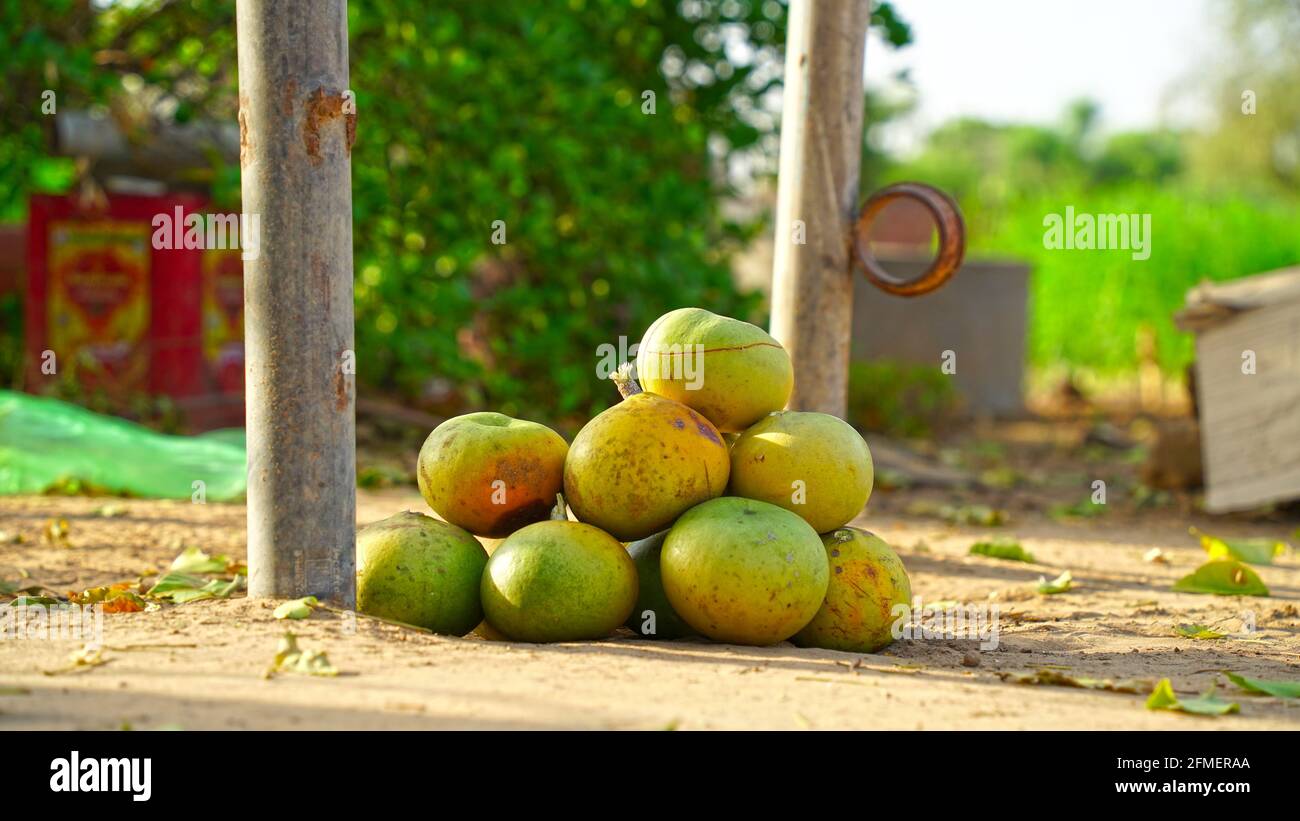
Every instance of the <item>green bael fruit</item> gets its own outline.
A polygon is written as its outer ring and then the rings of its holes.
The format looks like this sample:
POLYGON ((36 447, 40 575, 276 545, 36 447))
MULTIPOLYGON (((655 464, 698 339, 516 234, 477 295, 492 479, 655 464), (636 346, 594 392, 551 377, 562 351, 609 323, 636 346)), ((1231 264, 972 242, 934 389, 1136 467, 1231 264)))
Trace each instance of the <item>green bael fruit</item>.
POLYGON ((730 469, 728 447, 710 421, 680 403, 649 393, 642 392, 630 381, 620 385, 630 394, 620 403, 596 416, 576 435, 564 465, 564 494, 577 519, 599 527, 622 541, 640 540, 670 526, 677 517, 693 506, 724 493, 730 469))
POLYGON ((784 411, 770 415, 745 431, 730 450, 731 472, 729 493, 775 504, 800 515, 819 533, 826 533, 851 521, 862 511, 870 496, 874 477, 872 458, 865 440, 852 426, 835 416, 813 412, 784 411))
POLYGON ((524 527, 503 541, 492 554, 482 575, 481 592, 484 612, 489 625, 513 640, 531 642, 575 641, 605 637, 627 620, 637 598, 638 583, 636 567, 623 545, 607 533, 591 525, 570 521, 546 521, 524 527))
POLYGON ((415 512, 404 512, 364 527, 357 534, 357 608, 359 612, 423 627, 442 634, 462 636, 472 631, 482 618, 478 584, 488 557, 481 544, 471 535, 457 526, 415 512))
POLYGON ((769 413, 784 408, 792 392, 794 376, 791 360, 783 346, 758 326, 697 308, 682 308, 663 315, 648 328, 637 350, 637 376, 647 391, 678 401, 696 410, 722 431, 742 431, 769 413))
POLYGON ((661 551, 661 576, 668 601, 685 622, 700 633, 715 640, 750 645, 769 645, 789 638, 813 619, 825 597, 829 575, 827 555, 820 538, 803 519, 773 504, 725 496, 696 506, 681 517, 668 533, 661 551))
POLYGON ((664 531, 628 545, 627 549, 637 568, 639 584, 639 594, 631 615, 625 625, 640 637, 655 639, 675 639, 696 634, 687 623, 674 611, 665 594, 660 571, 660 559, 662 546, 669 531, 664 531))
POLYGON ((875 652, 893 642, 892 626, 899 617, 894 608, 899 605, 911 606, 910 581, 902 561, 887 543, 872 533, 860 529, 845 527, 822 536, 830 567, 830 581, 824 602, 812 621, 792 638, 797 646, 866 653, 875 652))
POLYGON ((563 467, 568 448, 562 436, 539 423, 514 419, 499 413, 479 412, 455 417, 440 424, 427 438, 420 451, 417 469, 418 486, 429 507, 444 519, 482 537, 501 538, 525 525, 546 519, 563 482, 563 467))

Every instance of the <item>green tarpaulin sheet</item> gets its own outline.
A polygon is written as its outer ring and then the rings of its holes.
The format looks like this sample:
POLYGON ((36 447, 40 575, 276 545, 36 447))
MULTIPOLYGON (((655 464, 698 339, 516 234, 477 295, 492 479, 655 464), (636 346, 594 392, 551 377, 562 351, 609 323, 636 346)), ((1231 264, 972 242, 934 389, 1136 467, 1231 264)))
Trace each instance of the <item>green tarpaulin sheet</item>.
POLYGON ((223 430, 197 436, 164 435, 123 419, 102 415, 63 401, 8 391, 0 391, 0 495, 41 493, 56 487, 79 484, 103 491, 144 497, 191 499, 201 481, 206 500, 223 501, 242 497, 246 488, 245 445, 242 430, 223 430))

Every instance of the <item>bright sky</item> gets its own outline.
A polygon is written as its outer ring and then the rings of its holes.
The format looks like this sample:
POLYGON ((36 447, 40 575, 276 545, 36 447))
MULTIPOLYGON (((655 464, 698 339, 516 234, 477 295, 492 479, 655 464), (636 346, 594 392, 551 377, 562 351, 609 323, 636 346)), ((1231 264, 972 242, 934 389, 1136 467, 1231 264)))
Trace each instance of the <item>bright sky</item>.
POLYGON ((1102 129, 1109 131, 1148 127, 1164 122, 1181 124, 1199 119, 1188 98, 1196 92, 1197 74, 1216 53, 1215 13, 1222 0, 892 0, 900 15, 913 26, 914 43, 893 53, 874 34, 868 43, 866 74, 868 86, 881 87, 899 69, 908 68, 919 93, 919 108, 912 118, 886 134, 891 147, 904 150, 914 146, 918 136, 953 116, 972 115, 992 120, 1048 123, 1057 121, 1069 101, 1086 95, 1102 104, 1102 129))

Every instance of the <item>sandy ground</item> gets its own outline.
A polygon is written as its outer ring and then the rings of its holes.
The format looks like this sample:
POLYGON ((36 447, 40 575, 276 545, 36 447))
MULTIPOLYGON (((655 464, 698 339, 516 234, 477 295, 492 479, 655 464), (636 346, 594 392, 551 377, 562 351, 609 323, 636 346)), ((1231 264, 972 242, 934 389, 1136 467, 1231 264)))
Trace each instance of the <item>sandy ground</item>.
MULTIPOLYGON (((763 728, 945 728, 1300 729, 1300 705, 1240 692, 1214 671, 1228 669, 1261 678, 1300 680, 1300 564, 1294 552, 1258 571, 1273 593, 1268 599, 1169 593, 1170 585, 1205 559, 1187 525, 1224 535, 1287 538, 1298 522, 1279 515, 1218 520, 1194 513, 1184 501, 1137 511, 1116 500, 1105 517, 1062 520, 1050 517, 1029 496, 994 493, 983 501, 1004 502, 1013 519, 1003 527, 957 526, 915 511, 917 500, 943 501, 941 491, 879 491, 858 523, 895 544, 911 575, 914 593, 926 600, 999 605, 998 648, 981 650, 976 640, 906 639, 873 656, 791 647, 752 648, 695 641, 650 642, 625 634, 602 642, 540 645, 436 637, 376 622, 320 612, 292 625, 304 648, 322 648, 342 674, 333 679, 284 674, 263 678, 287 623, 272 618, 273 603, 237 598, 106 617, 104 665, 57 674, 79 642, 0 640, 0 728, 621 728, 648 729, 763 728), (1017 683, 1012 675, 1046 668, 1070 676, 1119 680, 1169 677, 1180 694, 1197 694, 1219 679, 1219 693, 1241 704, 1240 714, 1211 719, 1146 710, 1143 695, 1017 683), (967 555, 974 540, 1014 534, 1041 564, 1014 563, 967 555), (1069 568, 1078 586, 1064 595, 1039 596, 1034 583, 1069 568), (1175 637, 1174 625, 1194 621, 1230 634, 1214 641, 1175 637), (1149 564, 1142 555, 1155 546, 1166 552, 1169 564, 1149 564)), ((64 592, 131 579, 163 567, 186 545, 242 558, 244 509, 238 505, 24 496, 0 500, 0 531, 26 537, 0 545, 0 580, 30 579, 64 592), (68 546, 42 544, 40 531, 56 515, 70 522, 68 546), (120 516, 100 516, 106 503, 120 509, 120 516)), ((367 523, 404 509, 427 510, 413 488, 360 492, 358 521, 367 523)), ((1058 496, 1077 499, 1075 476, 1058 496)))

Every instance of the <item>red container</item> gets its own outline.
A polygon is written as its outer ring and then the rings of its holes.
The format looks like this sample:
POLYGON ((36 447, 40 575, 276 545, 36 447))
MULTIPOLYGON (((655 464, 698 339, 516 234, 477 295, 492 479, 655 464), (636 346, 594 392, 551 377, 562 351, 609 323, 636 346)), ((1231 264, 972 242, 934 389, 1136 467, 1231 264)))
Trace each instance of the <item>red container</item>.
POLYGON ((205 199, 194 195, 146 196, 108 195, 106 205, 93 209, 82 208, 72 196, 33 196, 28 225, 26 319, 26 386, 32 393, 47 393, 59 380, 72 378, 81 388, 101 392, 125 410, 141 396, 167 395, 174 400, 188 429, 200 429, 243 424, 242 269, 238 250, 169 248, 154 239, 163 235, 154 218, 166 214, 167 224, 192 213, 204 213, 205 199))

